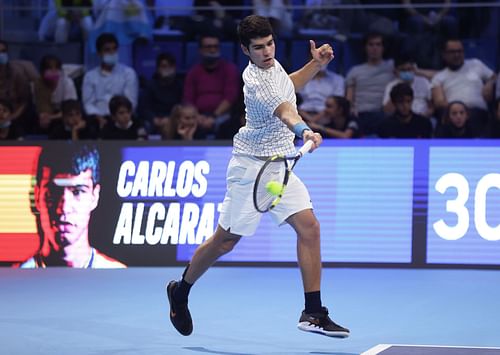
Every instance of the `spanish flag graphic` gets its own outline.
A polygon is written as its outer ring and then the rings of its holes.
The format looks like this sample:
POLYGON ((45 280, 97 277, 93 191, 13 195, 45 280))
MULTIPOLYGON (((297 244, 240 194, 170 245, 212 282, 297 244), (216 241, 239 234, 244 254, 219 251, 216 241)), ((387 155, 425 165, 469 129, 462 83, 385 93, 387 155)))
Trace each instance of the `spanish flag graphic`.
POLYGON ((0 262, 17 262, 25 260, 33 255, 39 247, 39 239, 36 226, 36 219, 32 211, 33 205, 33 187, 36 174, 36 164, 41 148, 36 146, 0 146, 0 262))

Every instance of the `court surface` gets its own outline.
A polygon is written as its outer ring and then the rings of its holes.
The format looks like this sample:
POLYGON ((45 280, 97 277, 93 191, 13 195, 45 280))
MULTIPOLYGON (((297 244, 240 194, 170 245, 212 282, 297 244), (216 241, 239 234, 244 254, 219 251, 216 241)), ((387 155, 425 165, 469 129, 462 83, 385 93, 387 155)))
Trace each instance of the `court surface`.
MULTIPOLYGON (((123 270, 89 270, 58 268, 43 270, 23 270, 0 268, 0 354, 12 355, 17 354, 73 354, 173 354, 203 355, 210 354, 236 355, 279 354, 322 354, 347 355, 360 354, 380 344, 436 345, 445 346, 500 347, 500 272, 485 270, 461 270, 330 268, 323 272, 323 300, 337 322, 351 329, 352 335, 347 339, 336 339, 298 331, 296 325, 304 304, 299 269, 293 268, 216 267, 209 270, 192 289, 190 302, 194 323, 194 333, 188 337, 180 336, 170 324, 165 289, 166 282, 181 275, 182 268, 134 268, 123 270)), ((397 351, 380 354, 441 354, 416 351, 401 353, 397 351)), ((465 354, 484 354, 472 351, 465 354)))

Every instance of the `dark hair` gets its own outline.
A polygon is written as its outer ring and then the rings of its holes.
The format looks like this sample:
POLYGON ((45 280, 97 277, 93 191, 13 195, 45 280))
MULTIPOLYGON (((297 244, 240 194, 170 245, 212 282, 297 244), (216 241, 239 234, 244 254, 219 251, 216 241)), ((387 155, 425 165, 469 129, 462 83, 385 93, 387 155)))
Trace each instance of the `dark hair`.
POLYGON ((65 174, 78 175, 83 172, 90 169, 92 173, 92 178, 94 185, 98 184, 100 180, 100 166, 99 168, 100 156, 97 147, 92 144, 81 144, 74 142, 66 142, 64 146, 51 144, 43 147, 38 160, 37 171, 37 184, 40 184, 43 176, 43 167, 50 167, 52 176, 62 173, 65 174))
POLYGON ((13 106, 10 100, 2 99, 0 99, 0 105, 4 106, 5 107, 10 111, 8 112, 12 112, 13 110, 13 106))
POLYGON ((81 104, 78 100, 74 99, 68 99, 61 102, 61 109, 62 115, 66 115, 73 111, 77 111, 81 113, 82 113, 82 109, 81 104))
POLYGON ((363 45, 366 46, 369 41, 375 38, 381 38, 382 40, 382 44, 385 48, 385 39, 383 34, 379 32, 370 32, 366 34, 363 39, 363 45))
POLYGON ((441 49, 443 52, 447 49, 449 42, 458 42, 462 44, 462 48, 463 47, 463 43, 462 40, 457 37, 449 37, 442 40, 441 49))
POLYGON ((159 53, 156 58, 156 67, 159 67, 160 63, 165 60, 170 64, 175 66, 176 64, 176 58, 171 53, 167 53, 163 52, 161 53, 159 53))
POLYGON ((0 38, 0 44, 3 44, 5 47, 6 51, 8 51, 8 44, 5 40, 1 40, 0 38))
POLYGON ((109 43, 113 43, 117 45, 118 48, 119 44, 118 41, 115 35, 111 33, 101 33, 103 34, 99 35, 96 41, 96 46, 97 52, 101 51, 105 44, 109 43))
POLYGON ((62 63, 60 59, 56 56, 51 54, 47 55, 44 55, 41 60, 40 63, 40 73, 42 73, 47 69, 49 68, 52 63, 55 63, 57 68, 60 69, 62 68, 62 63))
POLYGON ((350 102, 345 97, 333 95, 328 97, 334 99, 337 104, 341 109, 342 110, 342 114, 344 117, 348 117, 350 113, 350 102))
POLYGON ((392 102, 397 102, 404 98, 405 97, 414 97, 414 93, 413 90, 409 84, 405 83, 398 83, 391 89, 390 93, 390 97, 392 102))
POLYGON ((395 57, 394 62, 394 67, 396 68, 404 64, 410 63, 414 63, 415 61, 412 57, 412 56, 407 53, 401 53, 395 57))
POLYGON ((125 96, 121 95, 116 95, 111 98, 111 99, 109 103, 109 110, 111 114, 111 115, 115 115, 119 108, 124 107, 129 111, 132 112, 132 104, 130 100, 125 96))
POLYGON ((198 47, 201 47, 202 45, 203 40, 207 38, 215 38, 220 42, 221 39, 219 35, 216 33, 212 31, 210 31, 202 34, 197 37, 198 47))
POLYGON ((445 110, 442 121, 443 121, 444 124, 450 123, 449 117, 450 115, 451 107, 456 104, 462 105, 465 110, 468 118, 469 116, 469 110, 468 106, 462 101, 457 100, 450 102, 449 102, 445 110))
POLYGON ((255 15, 251 15, 244 18, 239 24, 237 30, 240 43, 247 48, 248 48, 252 39, 263 38, 273 34, 274 37, 273 29, 268 19, 264 17, 255 15))

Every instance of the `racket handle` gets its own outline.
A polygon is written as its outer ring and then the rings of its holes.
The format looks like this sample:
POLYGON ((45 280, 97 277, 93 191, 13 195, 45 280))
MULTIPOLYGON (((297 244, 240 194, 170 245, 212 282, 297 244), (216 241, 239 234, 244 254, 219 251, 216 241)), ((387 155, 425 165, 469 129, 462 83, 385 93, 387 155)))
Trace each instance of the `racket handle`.
POLYGON ((304 145, 300 148, 297 154, 297 157, 301 157, 306 153, 308 153, 311 149, 314 143, 312 140, 307 140, 304 145))

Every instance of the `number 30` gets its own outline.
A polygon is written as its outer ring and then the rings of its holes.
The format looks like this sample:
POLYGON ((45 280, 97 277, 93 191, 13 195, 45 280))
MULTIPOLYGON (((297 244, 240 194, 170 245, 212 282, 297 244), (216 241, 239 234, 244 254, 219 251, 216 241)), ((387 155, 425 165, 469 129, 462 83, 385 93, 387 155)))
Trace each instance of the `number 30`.
MULTIPOLYGON (((456 199, 446 201, 446 211, 457 215, 457 224, 454 226, 449 226, 441 219, 433 224, 434 231, 442 238, 448 240, 457 240, 461 238, 466 234, 469 227, 469 212, 465 205, 469 197, 469 183, 463 175, 456 173, 449 173, 442 176, 436 183, 435 188, 439 193, 444 194, 448 188, 453 187, 457 189, 457 195, 456 199)), ((496 241, 500 240, 500 224, 495 227, 489 226, 486 220, 486 196, 489 189, 494 187, 500 189, 500 174, 492 173, 484 176, 479 180, 476 188, 474 200, 474 221, 477 232, 483 239, 491 241, 496 241)))

